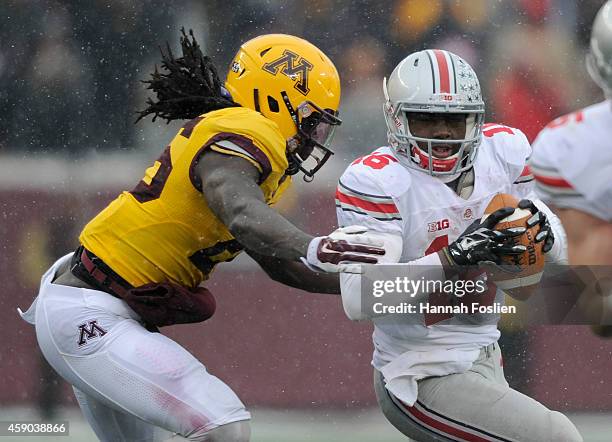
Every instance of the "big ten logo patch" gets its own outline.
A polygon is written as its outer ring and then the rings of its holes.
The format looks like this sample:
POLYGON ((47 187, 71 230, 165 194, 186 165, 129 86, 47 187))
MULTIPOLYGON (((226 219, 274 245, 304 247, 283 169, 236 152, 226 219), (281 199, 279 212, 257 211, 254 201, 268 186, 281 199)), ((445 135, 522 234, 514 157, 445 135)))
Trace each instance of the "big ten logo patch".
POLYGON ((427 232, 436 232, 442 230, 447 229, 450 227, 450 223, 448 219, 443 219, 438 221, 432 222, 427 224, 428 228, 427 232))
POLYGON ((309 94, 308 80, 309 72, 313 69, 314 65, 304 58, 289 50, 285 50, 280 58, 267 63, 263 65, 263 70, 272 74, 276 75, 280 72, 296 82, 294 88, 304 95, 309 94))
POLYGON ((79 337, 78 342, 79 347, 85 345, 89 340, 101 337, 108 333, 107 331, 97 324, 97 320, 92 320, 87 323, 84 323, 78 326, 79 333, 79 337))

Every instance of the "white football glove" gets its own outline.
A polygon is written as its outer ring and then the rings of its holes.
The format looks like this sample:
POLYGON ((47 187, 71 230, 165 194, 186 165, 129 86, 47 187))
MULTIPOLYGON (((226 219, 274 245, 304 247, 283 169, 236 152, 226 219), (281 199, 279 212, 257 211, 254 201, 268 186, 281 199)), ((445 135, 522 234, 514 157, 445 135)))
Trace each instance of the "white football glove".
POLYGON ((309 244, 306 257, 301 258, 302 262, 313 271, 333 273, 361 273, 361 263, 374 264, 378 262, 376 256, 385 255, 384 240, 367 234, 368 228, 360 226, 347 226, 336 230, 329 235, 315 238, 309 244))

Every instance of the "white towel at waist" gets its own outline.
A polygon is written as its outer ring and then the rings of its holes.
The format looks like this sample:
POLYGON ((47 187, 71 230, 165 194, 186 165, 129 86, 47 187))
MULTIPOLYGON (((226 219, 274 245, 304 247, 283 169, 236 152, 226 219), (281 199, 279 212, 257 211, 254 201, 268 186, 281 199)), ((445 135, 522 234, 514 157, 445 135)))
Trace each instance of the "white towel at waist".
POLYGON ((386 382, 386 387, 392 394, 403 402, 410 406, 414 404, 417 398, 418 390, 417 381, 430 376, 443 376, 456 373, 462 373, 468 371, 479 356, 481 349, 442 349, 429 351, 409 351, 402 354, 380 370, 386 382))

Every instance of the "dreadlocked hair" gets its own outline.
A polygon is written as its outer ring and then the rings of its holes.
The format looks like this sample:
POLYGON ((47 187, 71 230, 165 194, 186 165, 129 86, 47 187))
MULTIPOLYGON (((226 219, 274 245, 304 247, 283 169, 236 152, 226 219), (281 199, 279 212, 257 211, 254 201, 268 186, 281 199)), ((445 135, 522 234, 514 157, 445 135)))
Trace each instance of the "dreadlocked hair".
POLYGON ((161 68, 168 73, 160 73, 156 65, 150 80, 143 81, 156 95, 156 101, 149 97, 146 102, 147 106, 144 110, 138 112, 137 122, 152 113, 154 122, 158 116, 168 121, 179 119, 192 119, 204 113, 224 108, 241 106, 222 94, 222 85, 216 69, 209 56, 204 56, 195 38, 192 29, 187 36, 184 28, 181 28, 181 39, 182 57, 178 58, 174 57, 168 43, 166 43, 166 53, 160 48, 162 57, 161 68))

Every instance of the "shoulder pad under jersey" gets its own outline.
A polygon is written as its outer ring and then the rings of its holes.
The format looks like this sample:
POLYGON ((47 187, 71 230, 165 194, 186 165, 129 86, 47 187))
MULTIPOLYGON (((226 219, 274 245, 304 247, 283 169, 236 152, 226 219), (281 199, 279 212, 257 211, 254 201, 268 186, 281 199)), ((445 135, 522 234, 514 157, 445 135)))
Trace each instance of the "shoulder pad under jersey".
MULTIPOLYGON (((286 156, 286 143, 276 124, 255 111, 247 108, 229 108, 207 114, 205 120, 208 124, 208 130, 216 135, 213 136, 220 140, 226 139, 231 141, 241 137, 252 142, 255 147, 254 152, 248 151, 258 162, 269 162, 271 169, 277 172, 283 172, 288 167, 286 156)), ((235 142, 239 146, 244 148, 243 143, 235 142)), ((224 146, 222 141, 219 146, 224 146)))
POLYGON ((411 177, 409 172, 400 164, 393 151, 388 147, 382 147, 369 154, 355 159, 347 168, 340 179, 341 183, 361 192, 377 195, 384 195, 396 198, 405 193, 410 188, 411 182, 411 177))
POLYGON ((523 132, 518 129, 494 123, 488 123, 483 126, 483 139, 481 148, 486 149, 492 149, 491 153, 501 161, 507 169, 511 182, 515 182, 520 177, 524 170, 532 151, 529 141, 523 132))

